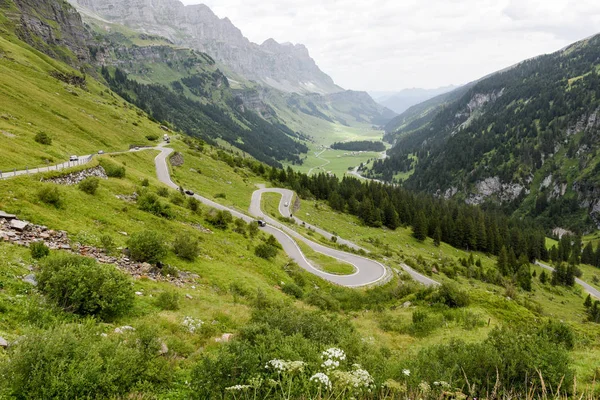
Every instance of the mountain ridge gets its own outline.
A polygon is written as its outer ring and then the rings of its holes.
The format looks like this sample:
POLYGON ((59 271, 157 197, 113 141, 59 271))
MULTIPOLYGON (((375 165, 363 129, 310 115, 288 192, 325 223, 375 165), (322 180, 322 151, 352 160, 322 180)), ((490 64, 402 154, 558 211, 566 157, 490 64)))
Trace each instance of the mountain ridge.
POLYGON ((274 39, 268 39, 261 44, 250 42, 228 18, 218 18, 207 5, 185 5, 177 0, 140 0, 133 2, 114 0, 69 0, 84 15, 94 14, 108 21, 121 24, 143 32, 165 37, 176 44, 205 52, 226 65, 235 73, 248 79, 263 83, 286 92, 308 93, 312 92, 324 94, 342 91, 327 74, 321 71, 309 54, 307 48, 303 45, 278 44, 274 39))

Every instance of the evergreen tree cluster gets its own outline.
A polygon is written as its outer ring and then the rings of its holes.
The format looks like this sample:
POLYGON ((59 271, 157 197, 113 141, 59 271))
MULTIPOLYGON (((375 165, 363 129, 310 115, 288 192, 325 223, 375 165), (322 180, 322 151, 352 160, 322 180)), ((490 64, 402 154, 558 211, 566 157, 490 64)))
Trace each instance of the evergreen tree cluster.
POLYGON ((549 251, 550 258, 554 263, 567 262, 574 265, 585 264, 600 268, 600 245, 598 245, 595 251, 592 242, 590 242, 583 248, 581 236, 568 235, 564 234, 559 241, 558 246, 554 245, 549 251))
POLYGON ((294 171, 290 168, 281 171, 274 168, 269 172, 269 178, 276 183, 286 185, 295 191, 303 198, 313 198, 326 201, 334 210, 358 216, 365 225, 372 227, 385 227, 393 230, 401 226, 408 226, 412 227, 414 237, 421 241, 431 237, 436 245, 443 241, 457 248, 498 255, 503 247, 513 252, 516 259, 523 258, 530 261, 538 259, 548 260, 548 253, 545 246, 545 233, 531 222, 523 220, 511 219, 498 212, 485 212, 480 208, 455 201, 436 198, 426 194, 409 191, 400 187, 388 185, 372 181, 364 182, 352 177, 337 178, 323 173, 309 176, 294 171))
POLYGON ((551 284, 555 286, 560 285, 571 287, 575 286, 575 278, 581 275, 581 271, 577 269, 576 265, 570 264, 560 263, 554 266, 554 270, 552 274, 551 284))
POLYGON ((297 134, 284 125, 276 122, 270 123, 250 110, 240 111, 235 105, 235 98, 227 108, 209 103, 205 104, 190 99, 164 86, 155 84, 150 85, 142 84, 128 78, 126 73, 117 68, 112 76, 107 67, 102 67, 101 73, 112 90, 129 102, 134 104, 149 114, 155 120, 168 123, 190 136, 203 139, 212 144, 219 138, 239 148, 268 165, 281 167, 280 161, 287 160, 296 164, 302 164, 299 155, 309 150, 305 145, 293 139, 297 134), (244 126, 238 122, 242 121, 244 126))
MULTIPOLYGON (((411 124, 400 129, 395 136, 396 146, 387 153, 391 156, 375 163, 373 168, 374 176, 390 181, 396 173, 407 169, 408 154, 419 154, 415 172, 405 183, 408 188, 435 193, 454 186, 472 192, 475 183, 489 177, 499 177, 503 183, 516 182, 527 185, 529 178, 543 167, 566 182, 566 160, 578 161, 581 185, 592 182, 598 183, 597 174, 584 172, 588 165, 594 165, 598 146, 596 128, 588 126, 600 104, 600 76, 597 71, 600 60, 600 35, 580 44, 574 45, 569 50, 531 59, 505 71, 490 76, 461 91, 461 96, 438 107, 434 117, 421 121, 418 127, 411 124)), ((551 197, 552 187, 540 189, 540 202, 533 208, 533 202, 525 205, 528 213, 545 224, 547 228, 558 226, 580 227, 588 223, 576 200, 568 197, 543 201, 551 197)))
POLYGON ((530 269, 530 259, 528 259, 527 255, 522 254, 518 259, 512 247, 507 252, 507 248, 504 245, 501 249, 497 259, 497 268, 500 274, 505 277, 511 277, 517 285, 527 291, 532 291, 532 277, 530 269))

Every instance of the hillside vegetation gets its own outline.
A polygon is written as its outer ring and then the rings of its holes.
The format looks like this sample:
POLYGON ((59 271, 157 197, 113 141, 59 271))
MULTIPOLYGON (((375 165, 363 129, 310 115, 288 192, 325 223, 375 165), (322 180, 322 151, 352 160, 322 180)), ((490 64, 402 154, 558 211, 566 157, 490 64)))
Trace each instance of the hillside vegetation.
MULTIPOLYGON (((224 399, 257 398, 294 399, 587 398, 597 398, 597 364, 600 357, 600 304, 574 283, 577 275, 598 289, 600 248, 589 235, 586 242, 566 234, 561 241, 547 240, 540 225, 493 210, 352 178, 339 179, 324 173, 310 175, 259 160, 230 145, 234 136, 276 128, 276 124, 241 110, 222 112, 229 95, 224 82, 213 103, 200 91, 222 77, 202 54, 190 69, 174 62, 172 71, 186 71, 176 78, 181 82, 190 72, 213 71, 196 94, 141 78, 153 74, 127 73, 113 65, 97 71, 82 58, 57 56, 56 49, 73 56, 72 50, 57 42, 53 53, 43 46, 37 50, 14 35, 18 18, 12 18, 16 25, 0 34, 0 97, 3 107, 0 123, 0 170, 61 161, 73 154, 116 151, 94 157, 91 163, 59 171, 0 180, 0 209, 30 223, 23 229, 0 217, 0 398, 13 399, 224 399), (356 252, 387 265, 390 279, 379 285, 355 289, 334 285, 304 270, 290 260, 276 239, 252 221, 235 218, 230 211, 208 208, 182 189, 187 189, 244 214, 258 185, 291 188, 297 193, 288 208, 306 224, 278 216, 285 225, 323 245, 356 252), (156 176, 157 141, 167 129, 174 151, 167 167, 179 191, 164 185, 156 176), (433 278, 440 285, 425 286, 411 280, 407 267, 433 278), (556 268, 554 273, 530 262, 549 259, 556 268), (352 250, 339 239, 349 239, 366 250, 352 250), (221 137, 204 140, 204 131, 212 129, 221 137), (325 238, 307 223, 331 232, 325 238), (162 111, 169 127, 157 122, 162 111)), ((351 274, 354 268, 300 245, 309 260, 330 273, 351 274)), ((121 32, 130 43, 174 52, 169 43, 152 37, 134 39, 121 32)), ((76 15, 67 4, 58 0, 44 0, 44 9, 76 15)), ((279 197, 270 194, 263 199, 263 210, 275 216, 279 197)), ((1 18, 18 11, 19 1, 3 1, 1 18)), ((299 145, 299 138, 284 137, 299 145)))
POLYGON ((598 56, 599 37, 593 37, 553 54, 534 58, 454 92, 445 106, 439 106, 413 129, 409 125, 399 130, 396 144, 388 160, 376 162, 372 170, 388 181, 405 164, 412 153, 418 157, 414 173, 405 183, 406 187, 447 196, 456 196, 471 203, 496 202, 505 205, 508 211, 518 209, 518 214, 535 218, 549 228, 560 226, 574 230, 585 231, 598 225, 596 212, 598 127, 596 115, 599 104, 597 68, 600 62, 598 56))

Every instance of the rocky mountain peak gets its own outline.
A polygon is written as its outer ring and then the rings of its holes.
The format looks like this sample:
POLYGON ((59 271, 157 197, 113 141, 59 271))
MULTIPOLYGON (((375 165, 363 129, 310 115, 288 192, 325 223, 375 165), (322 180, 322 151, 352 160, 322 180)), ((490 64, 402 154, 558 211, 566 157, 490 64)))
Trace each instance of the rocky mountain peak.
POLYGON ((178 45, 203 51, 227 66, 233 72, 243 76, 248 79, 263 83, 283 91, 303 93, 312 92, 324 94, 338 92, 342 90, 331 78, 320 70, 304 45, 279 44, 273 39, 269 39, 260 45, 250 42, 228 18, 220 19, 204 4, 185 6, 179 0, 70 0, 84 15, 100 17, 114 23, 118 23, 142 32, 165 37, 178 45))

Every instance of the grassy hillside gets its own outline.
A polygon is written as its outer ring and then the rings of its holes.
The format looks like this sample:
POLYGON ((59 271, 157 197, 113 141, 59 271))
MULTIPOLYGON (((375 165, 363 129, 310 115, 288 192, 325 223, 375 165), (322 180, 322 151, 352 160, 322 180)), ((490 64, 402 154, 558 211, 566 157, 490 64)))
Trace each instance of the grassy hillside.
MULTIPOLYGON (((427 379, 428 370, 418 366, 427 351, 459 339, 469 346, 481 343, 500 326, 518 326, 533 320, 544 321, 550 317, 565 321, 575 336, 574 349, 568 354, 581 387, 593 382, 593 366, 598 357, 598 325, 584 322, 583 294, 580 290, 550 286, 535 279, 532 293, 494 285, 469 277, 460 260, 471 254, 449 247, 417 242, 408 229, 400 228, 395 231, 364 227, 358 220, 332 210, 321 202, 301 201, 295 215, 366 247, 387 264, 400 269, 399 262, 405 262, 443 282, 455 282, 458 288, 469 293, 469 304, 456 309, 440 304, 435 291, 421 289, 402 274, 381 288, 354 290, 335 287, 295 268, 280 251, 274 259, 266 260, 254 255, 254 248, 266 239, 261 233, 253 237, 246 228, 242 233, 234 222, 224 230, 211 224, 210 210, 191 211, 181 194, 164 190, 154 177, 153 161, 156 151, 102 157, 126 168, 125 178, 102 180, 96 194, 89 195, 74 187, 57 186, 63 203, 59 208, 43 203, 38 196, 39 190, 48 185, 31 176, 0 182, 0 209, 15 213, 32 222, 68 232, 72 245, 102 246, 101 237, 108 234, 119 248, 136 232, 148 230, 159 231, 166 244, 183 235, 196 238, 200 243, 198 257, 193 261, 181 260, 171 249, 162 261, 193 278, 180 285, 141 276, 133 281, 133 291, 138 292, 129 311, 115 319, 86 329, 100 329, 111 340, 122 340, 113 332, 116 327, 133 326, 139 334, 152 325, 151 334, 167 346, 168 351, 152 363, 168 362, 169 382, 149 378, 145 388, 133 389, 133 393, 179 398, 200 397, 208 391, 226 393, 223 385, 245 384, 252 375, 235 374, 228 378, 217 378, 229 368, 222 358, 227 354, 235 358, 236 346, 248 346, 249 356, 259 344, 249 331, 263 324, 281 332, 275 336, 259 366, 276 357, 308 360, 328 345, 341 346, 354 361, 360 363, 375 376, 379 385, 386 379, 402 380, 402 368, 408 368, 421 379, 427 379), (285 332, 296 318, 309 318, 308 326, 317 327, 321 318, 340 320, 328 329, 342 336, 337 341, 306 332, 303 340, 285 332), (118 199, 117 195, 133 194, 155 193, 171 211, 172 219, 161 218, 139 208, 139 203, 118 199), (179 307, 173 310, 164 309, 162 292, 177 293, 179 307), (183 322, 188 317, 205 322, 198 331, 190 332, 183 322), (214 341, 225 333, 235 333, 237 338, 229 345, 214 341), (298 340, 308 347, 287 348, 298 340), (280 311, 286 313, 285 322, 277 320, 280 311), (270 316, 260 313, 260 307, 268 307, 270 316), (320 308, 324 314, 311 314, 320 308)), ((31 264, 35 274, 42 262, 34 261, 26 248, 0 243, 1 279, 4 289, 0 291, 0 335, 11 341, 21 335, 39 335, 51 339, 57 330, 82 323, 84 319, 48 305, 42 292, 21 281, 31 264)), ((176 140, 173 145, 183 154, 185 164, 173 169, 176 179, 204 195, 233 188, 223 196, 215 196, 216 200, 245 210, 252 185, 267 178, 245 166, 232 167, 218 150, 207 146, 200 151, 176 140)), ((475 260, 480 260, 483 269, 494 269, 496 261, 482 254, 473 254, 475 260)), ((279 198, 275 195, 265 197, 264 209, 272 213, 279 198)), ((308 256, 327 269, 337 266, 309 252, 308 256)), ((441 372, 441 379, 449 379, 460 388, 459 375, 451 379, 441 372)), ((243 361, 250 372, 255 370, 254 360, 243 361)), ((418 382, 408 384, 407 390, 418 391, 418 382)), ((7 361, 18 353, 9 352, 0 357, 7 361)), ((300 390, 294 380, 293 391, 300 390)))
POLYGON ((156 123, 151 122, 143 112, 122 100, 108 89, 88 76, 83 87, 72 85, 53 77, 50 73, 60 73, 65 75, 82 76, 79 72, 33 49, 11 37, 1 36, 0 41, 0 97, 3 105, 0 117, 0 170, 22 169, 26 166, 32 167, 65 160, 72 154, 88 154, 101 150, 110 151, 127 149, 131 144, 143 145, 148 143, 147 135, 162 136, 162 132, 156 123), (35 136, 45 132, 52 141, 50 145, 36 143, 35 136))
MULTIPOLYGON (((154 167, 155 149, 99 156, 90 164, 65 171, 0 180, 0 209, 36 225, 21 236, 28 246, 13 243, 17 231, 0 221, 0 276, 0 337, 9 343, 0 342, 0 398, 196 399, 269 398, 279 399, 490 398, 594 398, 598 392, 596 365, 600 359, 600 326, 597 322, 599 302, 584 305, 587 296, 581 289, 543 279, 542 270, 521 259, 518 272, 501 273, 502 262, 486 253, 463 250, 430 239, 421 203, 431 205, 427 218, 438 221, 434 212, 443 211, 448 225, 472 213, 492 228, 496 226, 475 209, 455 208, 460 218, 451 217, 452 204, 351 180, 339 182, 322 175, 313 178, 267 166, 217 139, 214 145, 176 133, 170 145, 175 149, 170 168, 175 183, 244 213, 258 184, 294 186, 299 196, 290 206, 295 216, 370 250, 368 255, 389 266, 394 272, 390 282, 370 288, 351 289, 333 285, 297 267, 257 224, 234 219, 228 212, 217 212, 158 182, 154 167), (43 180, 102 166, 112 176, 71 186, 43 180), (423 287, 403 271, 404 263, 442 283, 441 287, 423 287), (64 250, 47 250, 39 241, 51 242, 65 231, 64 250), (394 195, 397 204, 376 210, 372 205, 394 195), (405 218, 415 215, 412 228, 394 214, 396 205, 405 218), (378 218, 397 229, 366 226, 378 218), (361 218, 331 208, 345 210, 359 206, 361 218), (353 187, 356 193, 342 197, 335 189, 353 187), (416 240, 416 227, 422 228, 423 240, 416 240), (83 254, 84 258, 66 257, 71 253, 83 254)), ((165 132, 144 113, 93 79, 69 67, 47 57, 4 31, 0 38, 0 171, 62 160, 70 155, 127 149, 129 145, 148 144, 165 132)), ((364 124, 358 128, 320 125, 323 119, 313 116, 305 123, 338 132, 329 141, 372 137, 364 124)), ((349 266, 301 246, 308 258, 327 272, 351 274, 349 266)), ((168 49, 171 45, 152 38, 131 39, 128 32, 120 32, 130 44, 168 49)), ((182 65, 166 70, 150 66, 135 79, 163 79, 182 65)), ((515 221, 497 242, 515 238, 515 248, 525 242, 515 221)), ((331 247, 341 246, 303 226, 293 226, 298 232, 331 247)), ((582 278, 600 288, 597 268, 581 266, 582 278)), ((264 197, 263 209, 274 216, 279 198, 270 194, 264 197)), ((131 81, 124 92, 131 100, 141 100, 131 81)), ((475 225, 465 224, 469 244, 475 225)), ((47 0, 61 10, 66 3, 47 0)), ((343 169, 347 164, 341 161, 330 168, 343 169)), ((113 67, 110 78, 118 75, 113 67)))

